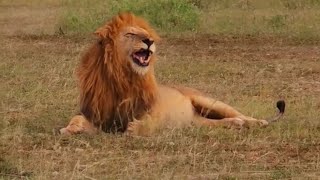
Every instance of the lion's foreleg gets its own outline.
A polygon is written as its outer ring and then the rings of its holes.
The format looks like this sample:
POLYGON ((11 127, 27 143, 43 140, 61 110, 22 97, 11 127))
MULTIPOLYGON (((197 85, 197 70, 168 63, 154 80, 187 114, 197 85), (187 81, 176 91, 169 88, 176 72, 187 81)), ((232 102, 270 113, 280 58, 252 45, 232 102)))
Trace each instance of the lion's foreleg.
POLYGON ((77 115, 72 118, 67 127, 60 129, 60 134, 64 135, 68 135, 77 134, 83 133, 92 135, 97 133, 98 132, 97 128, 95 128, 93 124, 88 121, 84 116, 81 115, 77 115))
POLYGON ((128 135, 135 136, 148 136, 152 134, 163 126, 163 125, 157 116, 146 114, 148 115, 146 115, 140 119, 139 120, 135 119, 133 121, 128 123, 128 127, 126 132, 128 135))

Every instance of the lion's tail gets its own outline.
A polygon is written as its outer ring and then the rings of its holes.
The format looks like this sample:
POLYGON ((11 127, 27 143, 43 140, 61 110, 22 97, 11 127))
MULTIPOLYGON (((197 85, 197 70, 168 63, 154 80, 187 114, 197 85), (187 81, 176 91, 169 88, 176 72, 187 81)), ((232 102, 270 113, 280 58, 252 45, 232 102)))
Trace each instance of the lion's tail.
POLYGON ((285 111, 285 107, 286 105, 284 100, 281 100, 277 101, 276 105, 279 111, 276 116, 273 117, 266 120, 270 123, 275 122, 279 120, 283 115, 285 111))

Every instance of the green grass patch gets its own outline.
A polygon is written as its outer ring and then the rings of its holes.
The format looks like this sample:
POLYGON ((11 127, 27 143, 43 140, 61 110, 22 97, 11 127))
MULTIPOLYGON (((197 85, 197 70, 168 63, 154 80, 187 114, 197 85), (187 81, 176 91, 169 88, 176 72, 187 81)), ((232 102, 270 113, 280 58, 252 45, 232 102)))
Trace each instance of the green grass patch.
POLYGON ((59 26, 68 32, 74 32, 78 33, 87 32, 92 32, 115 14, 126 11, 130 11, 149 20, 156 28, 163 32, 169 32, 173 30, 180 32, 183 31, 193 31, 197 28, 199 20, 199 9, 191 3, 187 3, 183 0, 142 0, 132 1, 128 0, 112 1, 84 0, 80 2, 72 0, 64 2, 66 9, 61 18, 59 26))
POLYGON ((158 30, 162 33, 172 34, 190 32, 204 33, 226 35, 252 35, 256 36, 263 35, 269 35, 293 38, 303 41, 312 41, 320 39, 320 0, 295 1, 283 0, 272 0, 268 1, 258 0, 254 1, 232 0, 214 0, 210 1, 204 0, 140 0, 134 1, 126 0, 114 1, 84 0, 80 1, 70 0, 62 0, 65 9, 61 16, 60 21, 57 28, 61 28, 68 33, 85 33, 92 32, 107 21, 113 16, 119 12, 126 11, 130 11, 147 19, 158 30))

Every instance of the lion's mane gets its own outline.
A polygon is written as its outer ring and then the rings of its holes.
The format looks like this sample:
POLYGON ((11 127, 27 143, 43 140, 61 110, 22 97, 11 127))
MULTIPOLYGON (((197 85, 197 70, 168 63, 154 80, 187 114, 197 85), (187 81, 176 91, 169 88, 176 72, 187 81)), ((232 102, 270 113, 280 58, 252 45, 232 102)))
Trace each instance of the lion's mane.
POLYGON ((76 71, 79 80, 80 96, 80 112, 91 122, 96 126, 107 132, 122 131, 126 130, 128 122, 140 117, 145 113, 149 111, 156 99, 157 93, 157 86, 154 75, 153 69, 143 76, 134 73, 124 55, 121 55, 117 45, 117 37, 122 28, 129 26, 137 26, 146 30, 154 37, 158 37, 154 30, 142 19, 135 16, 129 13, 122 13, 112 19, 111 22, 98 29, 95 33, 99 38, 82 57, 80 64, 76 71))

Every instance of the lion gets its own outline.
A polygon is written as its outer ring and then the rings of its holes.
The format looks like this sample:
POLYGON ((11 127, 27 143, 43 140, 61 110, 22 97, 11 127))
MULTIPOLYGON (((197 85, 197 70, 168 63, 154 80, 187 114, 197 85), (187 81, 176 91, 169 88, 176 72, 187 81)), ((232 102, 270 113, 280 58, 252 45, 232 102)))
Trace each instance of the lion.
POLYGON ((193 125, 198 126, 237 128, 256 126, 263 127, 274 121, 278 120, 284 113, 285 103, 282 99, 276 103, 279 110, 278 114, 270 120, 258 119, 244 115, 231 106, 207 96, 195 89, 184 87, 171 87, 158 84, 155 77, 154 69, 154 65, 156 61, 156 44, 159 42, 160 38, 152 27, 143 19, 134 15, 129 12, 125 12, 113 17, 111 21, 96 31, 97 40, 83 56, 79 66, 76 71, 77 76, 79 80, 80 96, 80 113, 72 118, 69 124, 64 128, 60 129, 60 134, 69 135, 82 133, 95 134, 101 131, 106 132, 123 132, 130 135, 145 136, 151 135, 157 131, 164 128, 181 128, 193 125))

